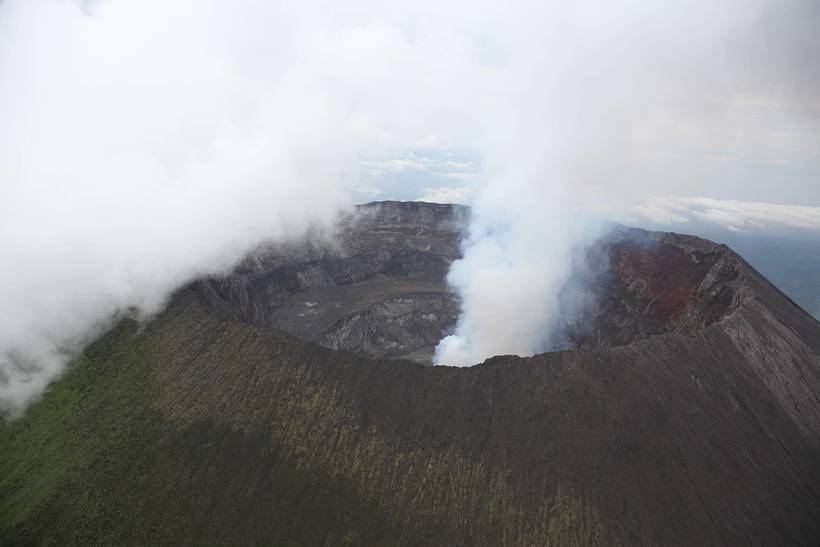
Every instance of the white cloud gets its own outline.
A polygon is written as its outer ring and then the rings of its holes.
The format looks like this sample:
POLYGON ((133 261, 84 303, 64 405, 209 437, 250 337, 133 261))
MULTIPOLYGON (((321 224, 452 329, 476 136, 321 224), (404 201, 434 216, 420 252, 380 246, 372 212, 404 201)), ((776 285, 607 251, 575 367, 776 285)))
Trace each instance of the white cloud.
POLYGON ((404 159, 393 159, 381 161, 368 161, 362 162, 362 165, 370 170, 374 174, 383 175, 387 173, 399 173, 410 170, 415 171, 424 171, 427 169, 423 161, 419 161, 413 158, 408 158, 404 159))
POLYGON ((436 175, 437 177, 442 179, 459 180, 471 180, 477 178, 477 174, 470 172, 437 172, 436 175))
POLYGON ((446 161, 441 164, 443 168, 446 168, 460 171, 469 170, 474 170, 476 166, 474 162, 468 161, 446 161))
MULTIPOLYGON (((820 74, 811 68, 820 46, 820 13, 815 2, 738 1, 712 2, 696 0, 667 4, 629 0, 622 2, 549 4, 543 18, 528 10, 527 17, 543 27, 540 33, 525 31, 528 21, 516 21, 515 36, 508 36, 509 67, 526 66, 524 72, 504 71, 504 97, 480 87, 482 95, 499 101, 492 130, 482 148, 483 185, 476 196, 463 258, 455 262, 447 279, 461 295, 462 313, 454 333, 438 345, 435 362, 468 366, 497 353, 530 354, 547 349, 550 331, 558 317, 556 296, 569 274, 573 253, 591 232, 582 228, 574 208, 593 208, 611 215, 662 191, 717 186, 724 195, 783 195, 787 185, 820 201, 817 179, 805 173, 818 170, 818 156, 808 152, 796 159, 806 172, 767 170, 762 178, 753 160, 789 138, 809 143, 807 151, 819 150, 820 123, 808 114, 820 104, 820 74), (747 97, 777 96, 770 131, 753 133, 743 130, 760 124, 747 97), (703 153, 734 153, 748 172, 739 170, 736 163, 716 162, 703 153), (536 58, 522 65, 517 47, 526 42, 536 58), (780 123, 796 115, 812 131, 798 131, 795 124, 780 123), (801 26, 785 23, 800 19, 801 26)), ((761 211, 752 216, 725 209, 703 207, 699 216, 739 229, 755 226, 761 211)), ((668 222, 696 216, 656 203, 651 213, 668 222)), ((789 222, 812 222, 800 217, 806 211, 790 211, 789 222)))
POLYGON ((472 196, 474 192, 470 189, 466 187, 451 187, 444 186, 432 188, 424 188, 422 194, 418 199, 419 201, 437 203, 469 204, 472 196))
MULTIPOLYGON (((243 13, 213 2, 145 0, 94 4, 87 16, 79 2, 4 1, 0 5, 0 217, 0 410, 18 409, 42 391, 79 347, 123 310, 135 306, 147 315, 160 309, 170 291, 199 275, 223 271, 261 240, 295 238, 316 224, 328 224, 350 200, 343 174, 356 166, 351 154, 370 138, 347 114, 345 93, 311 85, 319 75, 327 79, 328 58, 310 46, 289 41, 286 30, 243 19, 243 13), (245 38, 267 51, 262 58, 247 57, 245 38)), ((264 7, 256 15, 272 24, 277 11, 264 7)))
POLYGON ((635 206, 634 211, 638 215, 652 222, 660 224, 668 225, 680 223, 685 223, 689 221, 688 217, 680 214, 680 211, 675 208, 669 207, 659 204, 653 203, 651 199, 647 204, 635 206))
POLYGON ((784 228, 814 231, 820 231, 820 207, 725 200, 701 197, 680 198, 676 197, 655 197, 633 209, 633 220, 644 220, 663 225, 670 225, 694 222, 699 222, 739 232, 775 230, 784 228))
POLYGON ((476 162, 468 161, 440 160, 425 156, 418 156, 412 150, 407 153, 408 157, 375 161, 362 161, 361 165, 367 169, 372 174, 376 176, 383 176, 389 173, 397 174, 409 171, 424 172, 428 171, 441 178, 463 179, 476 177, 476 162))
POLYGON ((426 134, 415 141, 414 148, 420 150, 426 150, 445 151, 449 149, 449 145, 443 136, 435 134, 426 134))

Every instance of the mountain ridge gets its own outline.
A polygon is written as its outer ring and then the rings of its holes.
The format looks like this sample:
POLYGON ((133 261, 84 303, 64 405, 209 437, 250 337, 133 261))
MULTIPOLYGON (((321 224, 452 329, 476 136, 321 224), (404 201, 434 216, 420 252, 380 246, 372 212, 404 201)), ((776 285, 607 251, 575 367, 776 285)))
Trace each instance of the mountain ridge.
MULTIPOLYGON (((178 292, 164 312, 142 327, 127 319, 90 346, 50 392, 23 417, 0 430, 0 542, 8 545, 34 543, 274 544, 617 544, 768 543, 815 544, 820 534, 820 325, 734 253, 699 239, 626 230, 615 238, 656 238, 664 242, 721 250, 715 258, 738 268, 729 312, 701 328, 655 332, 650 312, 646 329, 626 344, 584 346, 530 357, 498 356, 470 368, 434 367, 325 348, 271 327, 217 312, 196 283, 178 292)), ((637 245, 630 247, 680 260, 672 249, 637 245)), ((619 294, 613 302, 643 303, 641 290, 619 294)), ((655 296, 652 280, 638 277, 647 299, 655 296)), ((624 265, 640 263, 643 255, 623 251, 624 265)), ((686 312, 673 297, 663 309, 686 312)), ((726 294, 715 291, 717 305, 725 302, 726 294)))

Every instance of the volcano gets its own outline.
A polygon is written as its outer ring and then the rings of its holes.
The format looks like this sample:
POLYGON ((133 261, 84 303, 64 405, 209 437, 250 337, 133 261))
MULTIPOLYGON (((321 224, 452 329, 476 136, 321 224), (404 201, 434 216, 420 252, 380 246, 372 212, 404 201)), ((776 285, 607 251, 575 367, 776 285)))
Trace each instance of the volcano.
POLYGON ((126 318, 93 343, 25 416, 0 426, 0 539, 1 544, 552 545, 820 544, 820 325, 728 247, 690 236, 614 227, 587 250, 583 289, 563 318, 551 351, 529 357, 497 356, 469 368, 430 366, 434 345, 456 325, 460 303, 444 280, 451 263, 458 258, 468 209, 452 205, 383 202, 361 206, 342 220, 336 235, 318 234, 303 243, 258 248, 228 276, 199 279, 176 293, 163 312, 144 325, 126 318))

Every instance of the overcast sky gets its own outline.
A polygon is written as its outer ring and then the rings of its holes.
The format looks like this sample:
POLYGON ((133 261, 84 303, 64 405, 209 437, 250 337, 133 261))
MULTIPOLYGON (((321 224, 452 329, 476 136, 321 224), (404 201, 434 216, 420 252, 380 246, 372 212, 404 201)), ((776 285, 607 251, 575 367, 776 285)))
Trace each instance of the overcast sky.
MULTIPOLYGON (((639 192, 630 197, 636 202, 644 202, 656 197, 701 197, 713 199, 820 207, 820 115, 815 111, 792 112, 786 105, 760 98, 755 101, 738 97, 715 115, 717 128, 703 122, 694 127, 687 127, 684 120, 641 132, 630 150, 638 163, 685 166, 684 171, 669 170, 647 185, 636 179, 634 186, 639 192), (662 144, 674 140, 678 144, 670 148, 662 144)), ((405 199, 446 196, 448 188, 456 199, 468 200, 471 188, 479 183, 481 175, 481 156, 465 148, 435 150, 413 149, 380 163, 387 168, 372 170, 358 197, 363 200, 373 196, 405 199), (445 153, 447 161, 440 161, 445 153)), ((376 167, 379 161, 366 164, 376 167)))

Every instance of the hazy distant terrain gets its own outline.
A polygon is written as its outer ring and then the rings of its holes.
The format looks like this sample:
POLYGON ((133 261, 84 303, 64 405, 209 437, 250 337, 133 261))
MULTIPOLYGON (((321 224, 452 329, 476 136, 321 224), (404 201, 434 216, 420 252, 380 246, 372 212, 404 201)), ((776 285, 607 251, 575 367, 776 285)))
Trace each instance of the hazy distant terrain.
POLYGON ((729 236, 722 239, 745 258, 771 281, 816 318, 820 319, 820 240, 733 236, 729 236))

